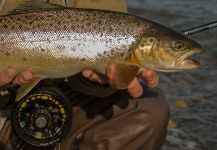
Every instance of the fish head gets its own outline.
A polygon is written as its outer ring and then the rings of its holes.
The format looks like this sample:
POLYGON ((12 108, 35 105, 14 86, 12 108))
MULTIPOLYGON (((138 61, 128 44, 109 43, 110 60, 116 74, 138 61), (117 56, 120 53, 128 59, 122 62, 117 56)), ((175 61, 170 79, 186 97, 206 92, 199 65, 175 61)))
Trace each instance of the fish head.
POLYGON ((158 71, 169 72, 178 71, 197 68, 201 66, 201 63, 196 59, 191 59, 190 56, 197 53, 201 52, 202 49, 200 45, 196 42, 180 33, 166 27, 160 25, 156 25, 149 28, 146 33, 142 36, 136 49, 133 56, 136 60, 138 64, 144 68, 147 68, 152 69, 158 71))

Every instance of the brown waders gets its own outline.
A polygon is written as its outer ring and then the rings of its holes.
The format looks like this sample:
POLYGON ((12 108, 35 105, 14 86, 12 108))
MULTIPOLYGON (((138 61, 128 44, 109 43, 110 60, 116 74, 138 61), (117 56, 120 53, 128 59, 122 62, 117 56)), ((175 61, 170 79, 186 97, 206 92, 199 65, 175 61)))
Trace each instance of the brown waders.
MULTIPOLYGON (((72 121, 72 127, 68 137, 54 147, 49 149, 76 150, 135 150, 139 149, 144 150, 156 150, 160 148, 165 141, 169 112, 168 106, 164 99, 163 93, 158 89, 149 89, 144 86, 144 93, 140 98, 136 99, 131 98, 127 91, 123 90, 118 91, 107 97, 88 96, 77 92, 71 88, 70 88, 68 84, 62 82, 59 86, 64 93, 66 94, 72 105, 73 116, 72 121)), ((0 149, 37 149, 18 139, 14 132, 9 120, 8 118, 0 134, 0 149)), ((79 75, 77 75, 72 77, 73 85, 74 89, 78 89, 84 86, 83 90, 97 94, 101 96, 103 92, 113 91, 109 88, 96 85, 88 82, 79 75)))

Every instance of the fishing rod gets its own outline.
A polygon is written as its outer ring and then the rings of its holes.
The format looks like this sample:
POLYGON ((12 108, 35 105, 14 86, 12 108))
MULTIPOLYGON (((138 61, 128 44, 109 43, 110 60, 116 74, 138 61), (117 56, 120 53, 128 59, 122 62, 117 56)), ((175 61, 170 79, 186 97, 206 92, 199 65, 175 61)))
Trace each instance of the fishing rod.
MULTIPOLYGON (((180 33, 182 33, 186 36, 190 35, 204 31, 217 27, 217 21, 213 21, 215 22, 212 22, 198 26, 185 30, 180 33)), ((215 66, 209 66, 203 65, 203 69, 217 69, 217 67, 215 66)))
POLYGON ((213 21, 215 22, 212 22, 202 25, 195 27, 182 31, 183 34, 187 36, 190 35, 201 32, 207 30, 217 27, 217 21, 213 21))

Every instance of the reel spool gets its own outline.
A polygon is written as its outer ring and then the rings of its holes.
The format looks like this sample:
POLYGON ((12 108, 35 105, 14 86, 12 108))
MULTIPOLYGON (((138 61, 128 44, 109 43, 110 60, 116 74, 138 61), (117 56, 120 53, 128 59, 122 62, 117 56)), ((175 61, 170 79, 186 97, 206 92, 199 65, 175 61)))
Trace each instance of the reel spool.
POLYGON ((72 121, 72 113, 71 108, 62 92, 59 89, 51 87, 45 87, 32 92, 27 96, 20 101, 17 104, 12 115, 12 123, 16 133, 19 138, 33 146, 42 147, 46 147, 53 146, 57 143, 64 139, 68 134, 70 130, 72 121))

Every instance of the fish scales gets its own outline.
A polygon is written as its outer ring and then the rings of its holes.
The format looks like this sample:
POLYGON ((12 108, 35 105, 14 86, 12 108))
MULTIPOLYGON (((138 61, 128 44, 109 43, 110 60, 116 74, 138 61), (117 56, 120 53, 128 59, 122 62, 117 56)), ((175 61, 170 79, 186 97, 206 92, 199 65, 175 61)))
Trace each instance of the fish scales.
POLYGON ((0 57, 1 61, 0 66, 0 70, 4 69, 7 66, 13 66, 19 71, 26 70, 30 70, 35 74, 51 78, 63 77, 72 75, 86 68, 90 68, 103 73, 105 72, 105 67, 110 63, 121 62, 125 63, 129 62, 130 57, 139 41, 141 37, 150 25, 150 23, 141 18, 121 13, 117 13, 106 11, 75 9, 56 9, 58 10, 53 10, 20 14, 8 15, 0 17, 0 57))

